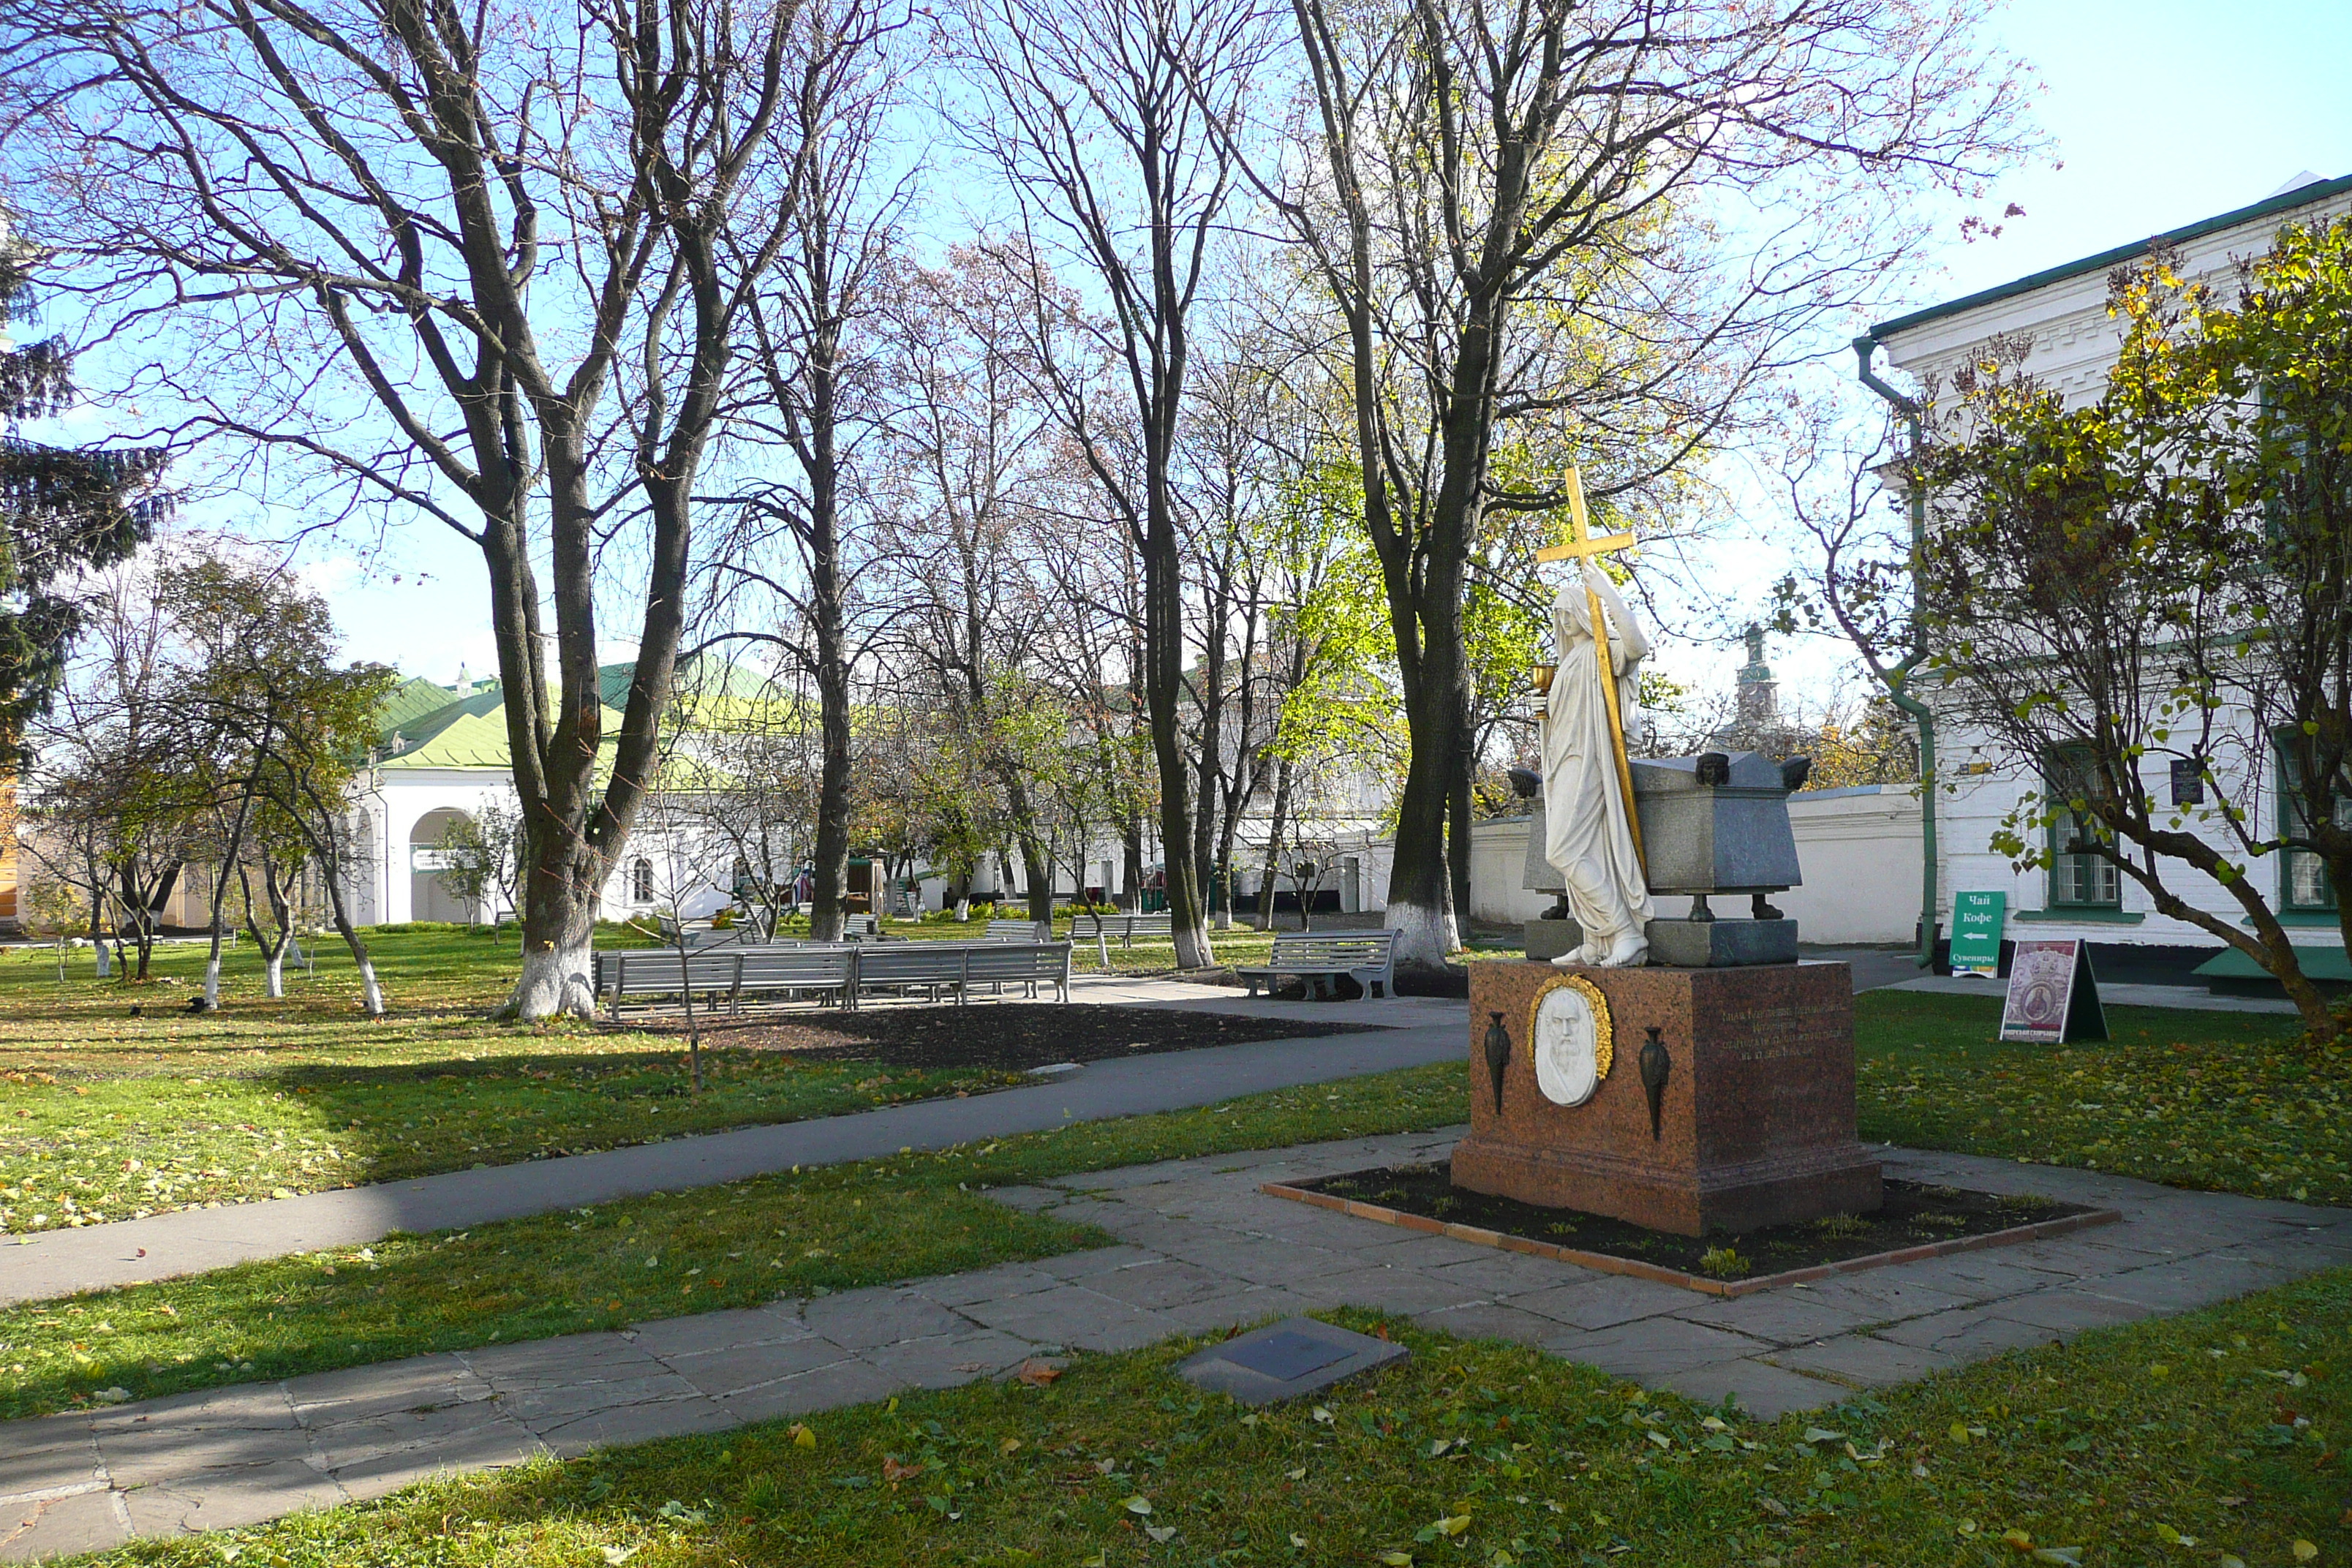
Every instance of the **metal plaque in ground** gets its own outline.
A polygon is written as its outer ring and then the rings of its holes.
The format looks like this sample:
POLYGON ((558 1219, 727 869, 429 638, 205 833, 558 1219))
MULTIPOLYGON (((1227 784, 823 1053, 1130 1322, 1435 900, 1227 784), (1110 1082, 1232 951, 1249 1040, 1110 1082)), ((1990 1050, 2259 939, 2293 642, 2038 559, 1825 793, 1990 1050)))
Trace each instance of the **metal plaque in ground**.
POLYGON ((1310 1394, 1406 1357, 1404 1346, 1302 1317, 1294 1317, 1222 1342, 1186 1360, 1177 1368, 1179 1375, 1199 1387, 1229 1394, 1244 1405, 1259 1405, 1310 1394))

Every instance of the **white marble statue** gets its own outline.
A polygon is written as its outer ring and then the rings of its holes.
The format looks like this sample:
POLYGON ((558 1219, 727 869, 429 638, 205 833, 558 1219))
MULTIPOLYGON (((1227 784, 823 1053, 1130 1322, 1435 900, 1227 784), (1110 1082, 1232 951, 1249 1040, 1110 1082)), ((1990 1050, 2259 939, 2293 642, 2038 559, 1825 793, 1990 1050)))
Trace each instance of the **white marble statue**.
POLYGON ((1557 664, 1548 694, 1541 747, 1547 858, 1564 879, 1570 912, 1581 930, 1583 945, 1553 960, 1559 965, 1639 966, 1647 960, 1646 925, 1655 913, 1634 843, 1596 654, 1588 589, 1598 594, 1606 617, 1622 721, 1633 729, 1638 710, 1639 663, 1650 646, 1613 585, 1587 558, 1580 575, 1563 584, 1551 607, 1557 664))

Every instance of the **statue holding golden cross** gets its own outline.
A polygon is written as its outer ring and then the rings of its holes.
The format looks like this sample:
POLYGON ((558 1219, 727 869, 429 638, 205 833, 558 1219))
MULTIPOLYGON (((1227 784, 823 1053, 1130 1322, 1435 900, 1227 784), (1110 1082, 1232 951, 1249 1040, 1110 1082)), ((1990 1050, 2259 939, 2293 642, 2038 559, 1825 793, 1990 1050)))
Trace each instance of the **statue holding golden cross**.
MULTIPOLYGON (((1599 671, 1614 751, 1615 764, 1636 855, 1647 865, 1634 798, 1607 618, 1600 596, 1588 584, 1586 590, 1599 671)), ((1538 563, 1569 560, 1588 561, 1598 555, 1629 548, 1636 542, 1631 531, 1598 536, 1592 535, 1579 468, 1570 466, 1565 476, 1573 532, 1570 542, 1538 551, 1538 563)))

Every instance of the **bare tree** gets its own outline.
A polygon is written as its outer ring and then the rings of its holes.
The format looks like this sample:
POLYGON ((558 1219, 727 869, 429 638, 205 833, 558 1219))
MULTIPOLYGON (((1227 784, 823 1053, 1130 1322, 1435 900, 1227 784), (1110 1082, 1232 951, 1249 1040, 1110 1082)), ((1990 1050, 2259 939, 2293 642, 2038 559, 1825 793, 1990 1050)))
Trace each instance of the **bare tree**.
MULTIPOLYGON (((2015 73, 1971 46, 1977 0, 1912 8, 1847 0, 1759 9, 1718 0, 1387 1, 1368 10, 1293 0, 1311 91, 1304 155, 1253 160, 1259 190, 1277 209, 1338 312, 1367 528, 1380 558, 1412 751, 1401 800, 1388 915, 1403 963, 1434 966, 1456 945, 1455 888, 1466 885, 1475 694, 1462 624, 1474 551, 1489 508, 1549 510, 1564 498, 1548 476, 1496 473, 1498 434, 1515 421, 1552 424, 1593 471, 1602 502, 1647 484, 1730 431, 1751 392, 1801 351, 1806 330, 1862 295, 1917 241, 1921 226, 1894 199, 1927 180, 1964 185, 2014 149, 2015 73), (1735 221, 1748 233, 1745 264, 1727 261, 1721 229, 1735 221), (1562 335, 1603 350, 1561 360, 1562 335)), ((1248 132, 1216 115, 1236 145, 1248 132)))
POLYGON ((748 477, 728 535, 710 563, 719 606, 764 608, 763 627, 722 635, 774 645, 804 666, 817 690, 822 752, 812 854, 812 934, 835 941, 845 917, 853 786, 851 669, 860 653, 851 618, 861 561, 846 535, 858 503, 856 450, 887 414, 875 375, 877 294, 887 285, 913 175, 887 169, 885 123, 899 109, 899 68, 888 50, 905 20, 874 0, 806 0, 793 33, 789 64, 795 83, 786 110, 799 153, 789 174, 793 216, 789 241, 767 287, 751 296, 742 437, 762 449, 789 454, 793 475, 748 477))
POLYGON ((78 295, 114 393, 162 411, 168 445, 225 436, 282 504, 432 518, 479 548, 488 574, 515 785, 527 812, 530 870, 523 889, 526 954, 507 1011, 522 1018, 591 1010, 586 957, 600 892, 648 787, 686 606, 696 479, 719 423, 744 304, 783 246, 791 188, 779 176, 793 0, 446 4, 445 0, 207 0, 163 8, 127 0, 8 0, 0 12, 16 110, 6 122, 29 234, 57 258, 59 290, 78 295), (607 751, 597 585, 630 560, 642 570, 634 606, 637 651, 607 751))
POLYGON ((1144 687, 1159 785, 1159 817, 1178 964, 1189 968, 1213 963, 1193 846, 1196 792, 1181 736, 1185 649, 1183 578, 1175 470, 1193 337, 1193 315, 1234 197, 1236 173, 1228 147, 1207 131, 1210 115, 1237 116, 1264 48, 1264 12, 1236 0, 967 0, 954 37, 959 55, 992 102, 969 134, 1005 176, 1028 226, 1045 225, 1102 291, 1108 314, 1077 313, 1039 340, 1051 344, 1074 332, 1091 351, 1077 362, 1052 353, 1039 356, 1064 426, 1137 545, 1142 572, 1144 687), (1137 463, 1123 463, 1097 401, 1097 364, 1113 365, 1136 436, 1137 463))

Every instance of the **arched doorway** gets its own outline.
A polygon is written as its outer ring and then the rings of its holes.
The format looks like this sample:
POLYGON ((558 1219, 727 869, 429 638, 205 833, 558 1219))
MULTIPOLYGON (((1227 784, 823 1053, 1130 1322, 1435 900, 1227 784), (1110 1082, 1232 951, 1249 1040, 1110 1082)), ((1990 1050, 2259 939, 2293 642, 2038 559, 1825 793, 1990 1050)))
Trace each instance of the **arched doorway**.
POLYGON ((409 836, 410 887, 410 919, 467 924, 477 914, 446 886, 440 873, 446 863, 442 847, 443 836, 453 822, 470 821, 469 814, 451 806, 426 813, 413 825, 409 836))

